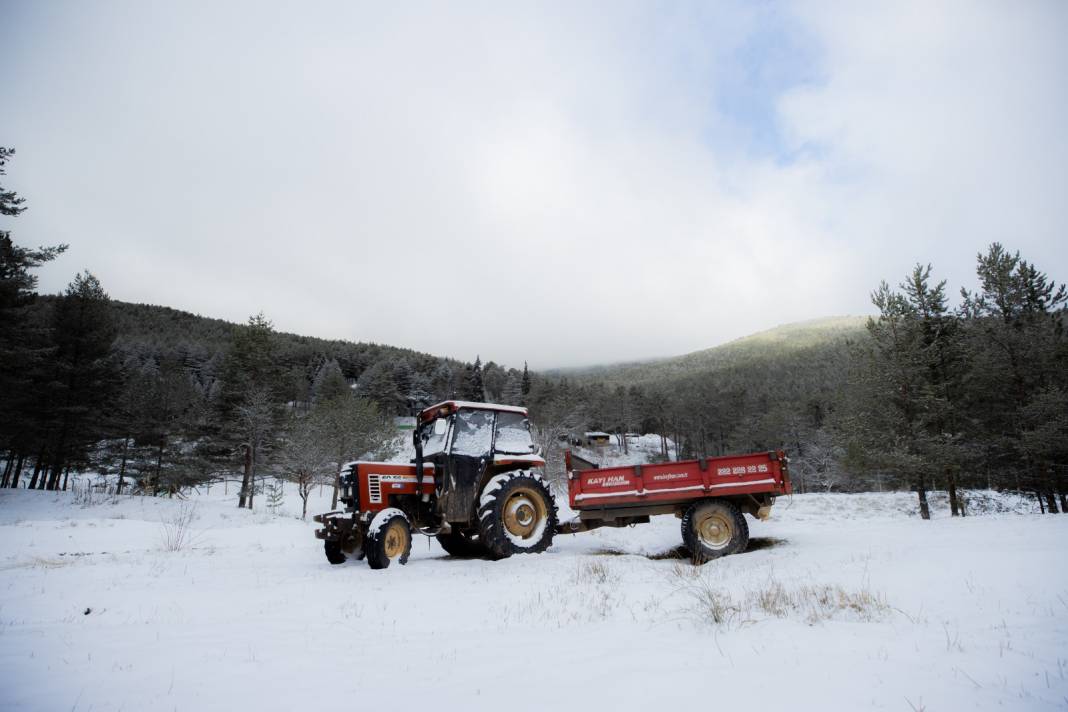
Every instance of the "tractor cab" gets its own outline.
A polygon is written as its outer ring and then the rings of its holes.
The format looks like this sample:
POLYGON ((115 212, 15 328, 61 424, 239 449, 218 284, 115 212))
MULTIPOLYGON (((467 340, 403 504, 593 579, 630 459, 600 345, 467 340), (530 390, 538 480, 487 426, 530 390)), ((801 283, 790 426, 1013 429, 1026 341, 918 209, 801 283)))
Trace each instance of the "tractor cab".
POLYGON ((542 466, 545 462, 538 454, 532 438, 526 409, 512 406, 458 401, 447 401, 426 409, 420 413, 414 435, 416 475, 422 485, 427 483, 431 477, 429 465, 433 465, 433 478, 437 513, 443 521, 454 523, 470 523, 475 519, 479 492, 494 475, 518 469, 542 466))

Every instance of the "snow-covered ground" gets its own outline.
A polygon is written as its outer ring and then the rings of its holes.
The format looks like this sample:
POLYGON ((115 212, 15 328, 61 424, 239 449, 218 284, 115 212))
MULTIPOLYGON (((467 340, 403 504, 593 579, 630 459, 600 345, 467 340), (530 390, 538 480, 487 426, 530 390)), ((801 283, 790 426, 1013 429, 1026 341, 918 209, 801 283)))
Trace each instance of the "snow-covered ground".
POLYGON ((1068 516, 1030 514, 1027 500, 986 496, 1005 512, 952 520, 938 506, 935 521, 919 521, 911 494, 805 495, 777 503, 770 522, 750 522, 754 542, 748 552, 697 567, 670 556, 679 541, 678 520, 667 516, 637 528, 559 537, 548 553, 496 562, 451 559, 434 542, 418 537, 408 566, 373 572, 361 561, 330 567, 312 533, 314 526, 291 516, 300 503, 290 495, 281 515, 236 510, 231 492, 217 488, 191 502, 135 497, 107 498, 85 507, 70 494, 0 490, 0 667, 5 674, 0 710, 200 710, 397 709, 542 710, 555 708, 829 710, 1054 710, 1068 706, 1068 574, 1065 569, 1068 516), (166 529, 179 515, 192 511, 191 540, 178 551, 165 550, 166 529))

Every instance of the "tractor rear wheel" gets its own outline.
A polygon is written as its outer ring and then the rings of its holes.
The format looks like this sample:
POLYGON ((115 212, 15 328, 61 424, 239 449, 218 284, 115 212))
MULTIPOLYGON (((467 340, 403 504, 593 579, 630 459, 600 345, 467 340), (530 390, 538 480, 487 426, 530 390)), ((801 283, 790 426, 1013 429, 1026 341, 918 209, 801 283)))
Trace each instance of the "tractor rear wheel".
POLYGON ((730 502, 719 500, 705 500, 696 503, 687 509, 682 519, 681 527, 684 544, 691 554, 694 564, 700 564, 727 555, 744 551, 748 545, 749 535, 748 526, 744 516, 738 508, 730 502))
POLYGON ((453 530, 447 533, 440 533, 436 535, 436 539, 444 551, 451 556, 462 558, 473 558, 487 555, 487 550, 481 542, 477 533, 471 534, 453 530))
POLYGON ((383 569, 388 567, 392 561, 397 561, 401 565, 406 563, 411 552, 412 540, 411 526, 404 514, 394 509, 396 513, 388 516, 380 524, 373 521, 365 540, 364 550, 368 563, 372 569, 383 569))
POLYGON ((341 547, 341 543, 337 541, 324 540, 324 550, 327 558, 330 564, 337 565, 344 563, 347 558, 341 547))
POLYGON ((480 529, 480 540, 491 558, 499 559, 522 553, 541 553, 551 545, 557 524, 555 501, 545 482, 538 476, 525 472, 515 472, 496 476, 489 481, 481 495, 478 513, 480 529))

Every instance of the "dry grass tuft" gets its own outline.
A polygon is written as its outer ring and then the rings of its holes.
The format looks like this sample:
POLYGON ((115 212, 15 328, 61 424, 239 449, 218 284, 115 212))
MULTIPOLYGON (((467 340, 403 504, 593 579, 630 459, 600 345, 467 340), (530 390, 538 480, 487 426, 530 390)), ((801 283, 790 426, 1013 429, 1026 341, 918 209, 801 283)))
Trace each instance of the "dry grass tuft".
POLYGON ((678 587, 690 600, 689 612, 699 620, 720 625, 737 625, 769 618, 799 618, 810 624, 837 619, 872 621, 883 618, 892 610, 882 594, 873 592, 866 588, 851 590, 837 584, 787 586, 776 579, 757 589, 748 589, 739 597, 720 587, 708 576, 696 575, 682 566, 676 566, 673 572, 679 583, 678 587))

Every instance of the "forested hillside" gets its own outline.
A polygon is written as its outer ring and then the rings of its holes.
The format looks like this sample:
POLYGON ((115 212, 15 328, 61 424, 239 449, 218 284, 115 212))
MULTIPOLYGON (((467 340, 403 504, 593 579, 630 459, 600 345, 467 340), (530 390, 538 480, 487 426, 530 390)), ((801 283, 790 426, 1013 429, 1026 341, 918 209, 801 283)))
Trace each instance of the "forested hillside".
POLYGON ((700 374, 734 366, 750 364, 756 361, 771 361, 790 358, 796 352, 811 349, 822 349, 832 344, 839 344, 865 336, 866 317, 844 316, 818 319, 783 325, 710 348, 675 357, 636 362, 603 365, 584 368, 550 370, 546 375, 568 377, 581 382, 601 382, 611 385, 623 384, 627 385, 652 384, 676 377, 700 374))
MULTIPOLYGON (((480 361, 465 363, 392 346, 320 339, 276 332, 262 313, 241 326, 164 307, 113 301, 94 274, 80 273, 59 296, 37 296, 34 270, 66 250, 65 245, 28 250, 0 231, 0 383, 4 412, 0 433, 4 486, 62 490, 71 470, 103 474, 121 490, 165 494, 231 475, 241 480, 241 506, 250 506, 266 477, 295 480, 304 496, 316 482, 336 483, 341 462, 358 457, 388 454, 395 445, 394 416, 409 415, 434 402, 450 398, 526 405, 551 478, 563 477, 563 448, 590 429, 613 433, 626 456, 626 433, 658 434, 663 460, 782 448, 790 454, 796 489, 848 490, 913 488, 926 514, 925 491, 946 488, 954 513, 967 511, 955 495, 957 486, 996 487, 1030 491, 1051 511, 1063 508, 1068 474, 1068 350, 1065 288, 1020 256, 995 243, 976 257, 976 283, 963 289, 954 306, 947 284, 933 280, 931 267, 920 264, 896 287, 873 285, 874 318, 839 317, 783 326, 707 350, 656 361, 539 374, 480 361)), ((0 190, 1 213, 14 218, 26 208, 16 192, 0 190)), ((0 167, 14 154, 2 148, 0 167)))
POLYGON ((910 488, 916 491, 925 517, 927 489, 947 489, 953 514, 967 511, 954 492, 959 486, 1009 488, 1033 492, 1049 512, 1064 508, 1068 477, 1068 350, 1065 289, 1021 256, 996 243, 976 257, 976 286, 961 288, 956 306, 947 284, 933 280, 931 267, 919 264, 894 288, 883 282, 870 295, 879 315, 865 320, 841 318, 790 325, 680 358, 553 374, 556 389, 572 394, 587 422, 612 433, 636 431, 668 434, 677 448, 664 457, 690 457, 783 447, 791 455, 797 489, 848 490, 910 488))

